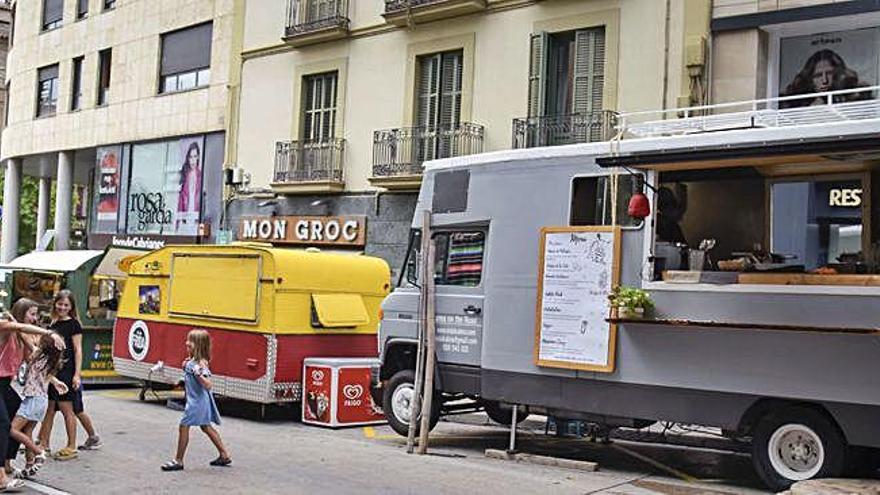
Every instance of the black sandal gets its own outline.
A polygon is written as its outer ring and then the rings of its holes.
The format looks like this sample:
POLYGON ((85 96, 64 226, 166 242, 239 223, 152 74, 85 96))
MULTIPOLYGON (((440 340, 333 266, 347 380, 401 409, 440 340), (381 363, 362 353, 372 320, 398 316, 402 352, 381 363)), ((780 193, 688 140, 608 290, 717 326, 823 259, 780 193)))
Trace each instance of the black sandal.
POLYGON ((161 468, 162 471, 177 471, 184 470, 184 466, 180 463, 175 460, 172 460, 162 465, 161 468))
POLYGON ((219 457, 213 460, 208 463, 212 466, 218 466, 220 467, 229 466, 232 462, 231 458, 224 458, 221 456, 217 456, 219 457))

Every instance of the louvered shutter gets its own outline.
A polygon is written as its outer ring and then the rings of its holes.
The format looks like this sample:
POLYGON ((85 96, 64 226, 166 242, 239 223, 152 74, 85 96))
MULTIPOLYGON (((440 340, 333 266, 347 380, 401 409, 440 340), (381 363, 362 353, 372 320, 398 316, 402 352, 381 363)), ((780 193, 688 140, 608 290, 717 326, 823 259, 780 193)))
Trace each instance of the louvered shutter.
POLYGON ((460 51, 443 54, 440 78, 441 91, 438 120, 439 126, 437 133, 436 158, 446 158, 454 155, 457 150, 454 149, 455 135, 458 131, 460 121, 462 73, 463 67, 462 61, 463 55, 460 51))
POLYGON ((530 56, 529 79, 528 112, 528 117, 538 117, 545 115, 546 97, 546 86, 547 56, 546 51, 549 44, 549 35, 545 32, 541 32, 530 35, 530 56))
POLYGON ((575 130, 577 139, 594 141, 602 139, 602 122, 598 114, 602 109, 603 102, 605 49, 604 28, 594 28, 575 32, 575 59, 573 79, 574 92, 572 113, 581 115, 583 126, 578 126, 575 130))
POLYGON ((435 151, 435 143, 434 136, 440 123, 439 116, 440 84, 440 76, 442 57, 440 53, 419 58, 419 80, 418 89, 417 126, 412 137, 414 147, 413 152, 417 162, 434 159, 435 151))

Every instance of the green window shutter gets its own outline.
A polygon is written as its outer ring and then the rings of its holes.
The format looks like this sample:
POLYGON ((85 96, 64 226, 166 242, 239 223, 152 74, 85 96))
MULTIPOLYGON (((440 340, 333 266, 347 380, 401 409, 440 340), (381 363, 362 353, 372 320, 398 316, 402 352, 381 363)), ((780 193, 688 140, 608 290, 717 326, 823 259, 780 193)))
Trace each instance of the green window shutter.
MULTIPOLYGON (((604 28, 599 28, 580 30, 575 33, 574 95, 572 113, 588 116, 594 112, 600 112, 603 108, 604 71, 605 57, 605 43, 604 28)), ((590 141, 601 139, 601 125, 594 125, 589 128, 583 127, 583 133, 589 133, 590 141)), ((586 138, 586 134, 580 138, 586 138)))
POLYGON ((327 141, 335 137, 336 98, 337 92, 337 72, 308 76, 304 80, 303 106, 304 110, 302 140, 308 142, 318 142, 327 141))
POLYGON ((549 45, 549 35, 545 32, 535 33, 530 35, 530 56, 529 79, 528 112, 528 117, 538 117, 545 115, 546 95, 547 55, 546 51, 549 45))

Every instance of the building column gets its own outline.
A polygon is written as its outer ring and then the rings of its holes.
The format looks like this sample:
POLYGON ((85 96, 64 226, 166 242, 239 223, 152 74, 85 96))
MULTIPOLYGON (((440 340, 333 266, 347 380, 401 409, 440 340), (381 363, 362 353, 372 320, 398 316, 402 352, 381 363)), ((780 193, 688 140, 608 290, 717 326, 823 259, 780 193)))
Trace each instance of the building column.
POLYGON ((69 248, 69 244, 71 225, 72 195, 74 159, 74 153, 71 151, 63 151, 58 154, 57 176, 56 185, 56 199, 54 224, 55 232, 55 250, 65 250, 69 248))
POLYGON ((36 233, 36 245, 38 245, 41 239, 48 228, 50 208, 51 188, 52 179, 49 177, 41 177, 39 180, 39 190, 37 216, 36 233))
POLYGON ((20 159, 7 159, 4 181, 2 223, 2 230, 0 230, 0 262, 7 263, 13 260, 17 255, 19 240, 19 221, 22 166, 20 159))

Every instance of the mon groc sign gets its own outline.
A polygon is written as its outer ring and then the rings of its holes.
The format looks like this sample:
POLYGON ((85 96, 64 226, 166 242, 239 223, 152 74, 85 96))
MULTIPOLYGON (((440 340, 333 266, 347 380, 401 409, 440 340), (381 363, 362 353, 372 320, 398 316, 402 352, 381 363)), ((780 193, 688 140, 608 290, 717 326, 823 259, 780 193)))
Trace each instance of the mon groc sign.
POLYGON ((312 245, 339 245, 364 247, 366 238, 366 216, 275 216, 273 217, 246 217, 241 219, 238 231, 238 239, 243 240, 252 240, 277 243, 312 245))

